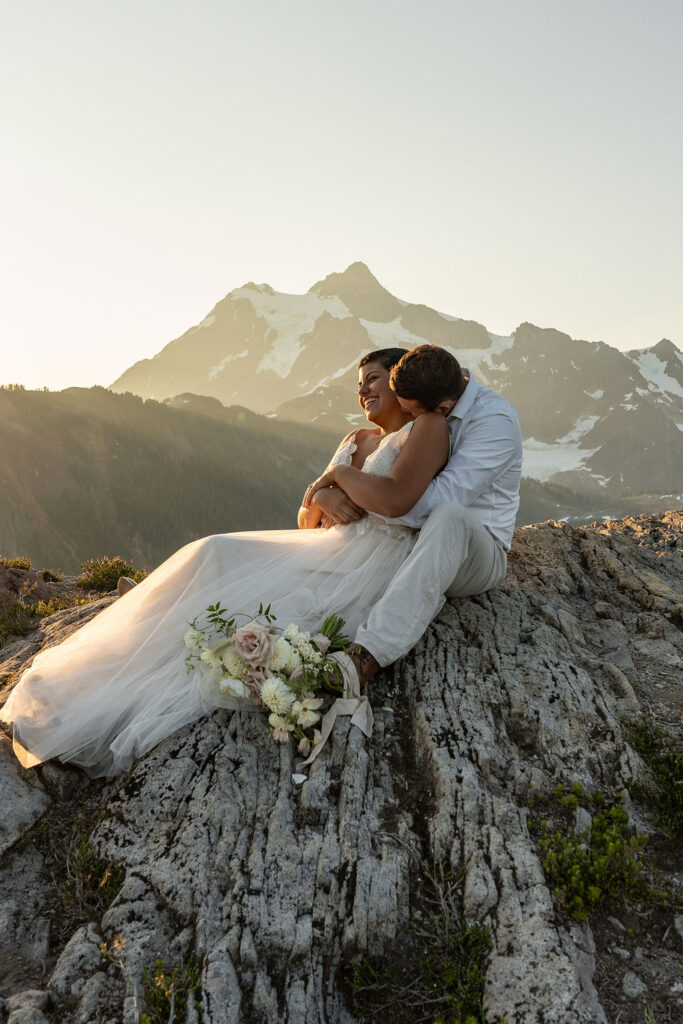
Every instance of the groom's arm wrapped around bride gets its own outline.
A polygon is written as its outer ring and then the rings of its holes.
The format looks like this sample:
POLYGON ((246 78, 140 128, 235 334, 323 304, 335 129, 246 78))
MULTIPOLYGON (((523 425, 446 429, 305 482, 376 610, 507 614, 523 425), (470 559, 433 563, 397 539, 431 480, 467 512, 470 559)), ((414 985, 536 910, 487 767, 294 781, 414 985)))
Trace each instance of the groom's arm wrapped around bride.
MULTIPOLYGON (((390 664, 412 648, 447 599, 481 594, 505 579, 507 553, 511 544, 518 505, 522 462, 522 440, 516 411, 503 397, 482 385, 443 348, 423 345, 405 354, 391 371, 390 383, 403 410, 418 416, 426 411, 439 412, 446 418, 450 435, 450 459, 411 508, 390 520, 421 530, 416 545, 354 637, 382 667, 390 664)), ((336 472, 338 484, 347 490, 350 498, 375 514, 386 515, 379 487, 372 478, 359 482, 341 467, 336 472)))

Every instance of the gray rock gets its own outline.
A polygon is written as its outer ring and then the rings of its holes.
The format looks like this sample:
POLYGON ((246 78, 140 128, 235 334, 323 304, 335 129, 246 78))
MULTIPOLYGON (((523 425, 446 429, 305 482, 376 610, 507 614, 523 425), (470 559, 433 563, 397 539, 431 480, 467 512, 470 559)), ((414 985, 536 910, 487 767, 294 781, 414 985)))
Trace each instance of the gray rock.
POLYGON ((11 1014, 20 1009, 27 1008, 33 1008, 38 1011, 46 1008, 48 1001, 48 993, 42 990, 30 989, 18 993, 6 999, 5 1004, 5 1011, 11 1014))
POLYGON ((34 771, 22 769, 13 753, 11 742, 8 737, 0 732, 0 806, 2 810, 0 817, 0 855, 12 846, 26 829, 30 828, 42 815, 50 804, 50 800, 34 771))
POLYGON ((24 1006, 10 1013, 6 1024, 49 1024, 47 1018, 34 1006, 24 1006))
POLYGON ((647 992, 647 987, 640 977, 633 972, 625 972, 622 982, 622 989, 624 996, 630 999, 636 999, 643 995, 647 992))
POLYGON ((56 1002, 78 996, 89 977, 101 968, 102 960, 99 945, 103 940, 91 923, 77 930, 64 948, 58 960, 48 983, 48 990, 56 1002))
MULTIPOLYGON (((137 1022, 142 1006, 141 972, 159 957, 168 971, 194 960, 201 976, 201 1006, 207 1024, 270 1020, 354 1024, 340 978, 350 958, 370 952, 391 958, 418 919, 424 924, 423 880, 436 860, 462 887, 455 895, 457 915, 490 926, 493 944, 486 970, 484 999, 487 1019, 507 1018, 509 1024, 599 1024, 606 1020, 594 982, 596 949, 588 926, 561 927, 528 824, 528 793, 552 791, 557 780, 581 782, 588 791, 629 785, 642 769, 623 732, 622 717, 640 713, 640 687, 654 649, 636 649, 640 671, 627 678, 633 624, 642 620, 652 643, 665 637, 681 606, 683 572, 667 551, 667 533, 679 533, 683 517, 642 517, 657 534, 664 585, 646 565, 647 530, 621 536, 617 524, 578 530, 550 523, 517 531, 505 584, 484 596, 447 603, 414 652, 370 685, 377 727, 370 741, 342 720, 302 786, 292 783, 294 752, 269 740, 261 717, 220 711, 166 739, 112 788, 93 840, 101 859, 123 866, 124 886, 100 922, 78 930, 61 953, 49 983, 56 1016, 69 1013, 77 1024, 107 1017, 117 1024, 137 1022), (100 934, 117 953, 103 969, 97 947, 100 934), (68 989, 80 996, 76 1009, 67 1000, 68 989)), ((39 983, 39 938, 48 949, 39 855, 34 851, 16 849, 0 871, 0 927, 27 952, 23 970, 39 983)), ((72 780, 46 774, 51 793, 67 793, 72 780)), ((13 670, 36 648, 13 645, 13 670)), ((52 631, 49 642, 63 639, 75 622, 52 631)), ((0 976, 3 969, 4 935, 0 935, 0 976)))

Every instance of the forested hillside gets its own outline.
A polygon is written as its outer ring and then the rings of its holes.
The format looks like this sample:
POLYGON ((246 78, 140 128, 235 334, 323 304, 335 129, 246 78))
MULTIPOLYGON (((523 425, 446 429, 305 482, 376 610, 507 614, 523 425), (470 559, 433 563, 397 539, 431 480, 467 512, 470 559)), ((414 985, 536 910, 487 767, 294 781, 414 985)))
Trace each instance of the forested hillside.
POLYGON ((276 422, 237 407, 227 409, 215 400, 181 396, 168 405, 98 388, 73 388, 58 393, 0 389, 0 555, 28 555, 35 563, 74 572, 83 558, 116 553, 152 568, 184 543, 202 535, 238 530, 294 527, 301 496, 306 486, 324 466, 338 439, 334 435, 281 421, 276 422))

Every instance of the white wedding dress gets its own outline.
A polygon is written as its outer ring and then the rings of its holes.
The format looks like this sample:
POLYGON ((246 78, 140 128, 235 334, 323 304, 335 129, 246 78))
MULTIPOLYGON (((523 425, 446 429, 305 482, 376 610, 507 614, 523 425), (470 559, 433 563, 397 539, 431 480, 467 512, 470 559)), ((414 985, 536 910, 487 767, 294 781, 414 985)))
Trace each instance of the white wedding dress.
MULTIPOLYGON (((40 653, 15 688, 0 714, 1 721, 13 724, 16 756, 28 767, 55 757, 81 766, 91 775, 113 776, 127 769, 134 759, 183 726, 214 709, 201 668, 186 672, 184 638, 188 623, 218 600, 230 612, 255 613, 260 603, 270 604, 281 629, 291 621, 314 633, 329 612, 341 615, 351 638, 413 547, 417 532, 370 515, 359 522, 327 529, 247 532, 209 536, 186 545, 155 570, 143 582, 57 646, 40 653)), ((363 471, 388 476, 413 423, 383 438, 377 450, 366 458, 363 471)), ((352 461, 353 439, 341 444, 330 464, 352 461)), ((229 706, 253 710, 255 705, 233 699, 229 706)))

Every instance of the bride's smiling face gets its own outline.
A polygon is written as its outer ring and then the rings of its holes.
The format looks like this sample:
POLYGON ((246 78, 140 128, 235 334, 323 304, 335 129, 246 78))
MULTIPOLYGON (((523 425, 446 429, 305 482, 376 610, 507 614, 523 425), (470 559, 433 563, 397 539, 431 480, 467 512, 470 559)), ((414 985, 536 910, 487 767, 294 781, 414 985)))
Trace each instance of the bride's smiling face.
POLYGON ((378 423, 386 419, 387 415, 395 414, 399 409, 397 399, 389 384, 389 371, 377 360, 366 364, 359 368, 359 375, 358 390, 359 402, 365 413, 368 420, 373 423, 378 423))

